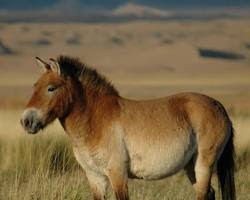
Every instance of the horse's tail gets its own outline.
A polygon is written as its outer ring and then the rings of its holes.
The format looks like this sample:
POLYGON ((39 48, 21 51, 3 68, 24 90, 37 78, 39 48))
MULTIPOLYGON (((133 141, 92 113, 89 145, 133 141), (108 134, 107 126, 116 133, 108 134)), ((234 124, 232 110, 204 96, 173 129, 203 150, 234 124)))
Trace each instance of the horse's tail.
POLYGON ((230 136, 227 143, 226 144, 221 156, 218 161, 217 168, 217 172, 222 195, 222 199, 225 200, 236 200, 235 184, 234 177, 234 166, 235 168, 234 157, 235 155, 233 142, 234 132, 232 125, 229 129, 230 133, 229 132, 230 136))

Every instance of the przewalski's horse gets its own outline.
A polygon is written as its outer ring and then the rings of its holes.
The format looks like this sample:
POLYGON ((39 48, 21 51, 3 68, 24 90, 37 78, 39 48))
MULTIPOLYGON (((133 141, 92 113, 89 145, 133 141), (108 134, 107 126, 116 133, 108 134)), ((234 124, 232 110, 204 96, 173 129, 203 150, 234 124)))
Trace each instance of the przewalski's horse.
POLYGON ((222 200, 235 200, 233 127, 230 120, 222 104, 207 96, 194 93, 183 93, 159 99, 143 101, 136 101, 122 98, 114 87, 102 76, 92 69, 81 63, 78 59, 62 56, 55 60, 51 59, 50 65, 37 57, 37 62, 45 71, 34 86, 34 92, 22 116, 21 123, 26 131, 34 134, 58 118, 71 140, 75 157, 85 171, 95 200, 105 199, 107 184, 110 183, 118 200, 128 200, 128 178, 134 178, 150 180, 161 179, 176 173, 184 168, 195 190, 198 200, 215 199, 214 191, 210 184, 213 169, 217 167, 217 172, 222 192, 222 200))

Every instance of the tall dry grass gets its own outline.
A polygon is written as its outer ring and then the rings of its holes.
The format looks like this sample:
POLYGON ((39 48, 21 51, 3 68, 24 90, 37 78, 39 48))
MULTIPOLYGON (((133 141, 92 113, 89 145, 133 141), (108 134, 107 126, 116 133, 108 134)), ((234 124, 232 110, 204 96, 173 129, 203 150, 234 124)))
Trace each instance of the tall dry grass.
MULTIPOLYGON (((36 135, 27 135, 21 128, 19 124, 20 110, 1 110, 0 115, 0 199, 8 200, 64 200, 93 199, 87 182, 84 173, 76 162, 73 156, 69 140, 58 123, 56 122, 46 130, 36 135)), ((183 199, 188 200, 194 199, 194 192, 183 171, 178 174, 165 180, 148 182, 135 180, 131 180, 129 184, 129 191, 132 200, 164 200, 183 199)), ((237 114, 233 114, 233 120, 235 125, 236 133, 237 153, 238 157, 236 161, 237 165, 236 179, 237 197, 242 200, 250 199, 250 150, 248 142, 250 138, 248 132, 250 125, 250 117, 237 114)), ((216 177, 215 175, 212 182, 217 192, 217 197, 219 198, 218 186, 216 177)), ((113 193, 109 191, 109 198, 114 199, 113 193)))

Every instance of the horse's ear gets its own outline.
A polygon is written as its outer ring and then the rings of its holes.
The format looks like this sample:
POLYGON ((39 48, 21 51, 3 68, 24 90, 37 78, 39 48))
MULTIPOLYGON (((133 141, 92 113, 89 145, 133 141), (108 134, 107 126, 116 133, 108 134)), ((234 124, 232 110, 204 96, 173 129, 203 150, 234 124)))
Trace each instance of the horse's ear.
POLYGON ((50 59, 51 63, 50 66, 53 72, 57 73, 59 76, 61 73, 61 71, 59 63, 55 60, 51 58, 50 59))
POLYGON ((49 64, 44 61, 38 57, 36 57, 36 62, 39 67, 44 71, 42 72, 45 72, 51 69, 49 64))

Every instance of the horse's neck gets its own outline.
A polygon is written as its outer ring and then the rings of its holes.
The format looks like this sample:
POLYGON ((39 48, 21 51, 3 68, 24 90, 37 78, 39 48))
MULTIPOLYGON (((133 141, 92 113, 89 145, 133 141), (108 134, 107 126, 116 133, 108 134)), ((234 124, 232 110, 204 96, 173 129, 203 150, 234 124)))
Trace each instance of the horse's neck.
POLYGON ((84 110, 83 105, 76 101, 72 107, 71 111, 67 114, 68 115, 61 119, 60 120, 61 124, 65 130, 68 135, 72 138, 73 137, 78 137, 80 136, 80 132, 82 132, 84 128, 83 125, 86 123, 84 123, 86 120, 84 114, 84 110))
POLYGON ((86 99, 84 103, 80 102, 79 103, 79 99, 75 102, 70 113, 64 119, 60 121, 66 131, 73 140, 78 139, 84 142, 96 142, 100 137, 104 130, 111 122, 116 113, 118 107, 117 102, 117 97, 110 96, 104 95, 97 95, 92 93, 85 96, 86 99))

